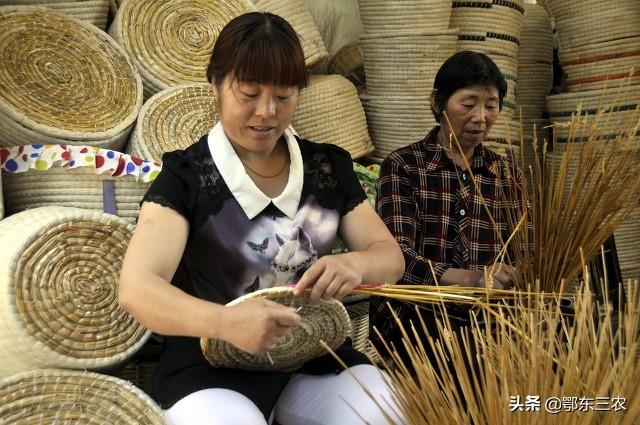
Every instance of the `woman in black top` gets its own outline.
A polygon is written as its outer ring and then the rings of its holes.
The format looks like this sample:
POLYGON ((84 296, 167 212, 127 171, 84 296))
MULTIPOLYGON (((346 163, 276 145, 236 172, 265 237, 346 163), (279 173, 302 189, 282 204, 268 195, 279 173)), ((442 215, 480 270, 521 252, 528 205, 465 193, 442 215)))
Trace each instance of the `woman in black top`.
MULTIPOLYGON (((343 371, 328 355, 311 361, 294 373, 256 372, 210 367, 199 348, 199 337, 220 339, 250 353, 269 351, 301 318, 290 308, 265 300, 254 300, 229 308, 223 304, 254 290, 295 282, 297 295, 312 287, 311 299, 342 298, 360 283, 396 282, 405 267, 400 248, 368 202, 354 174, 349 154, 339 147, 298 139, 288 129, 301 90, 307 83, 303 53, 295 32, 282 18, 266 13, 250 13, 234 19, 221 31, 212 54, 207 74, 219 107, 220 123, 188 149, 164 154, 162 171, 145 196, 137 228, 125 256, 118 300, 142 324, 166 337, 154 384, 155 398, 165 410, 170 424, 264 424, 273 414, 282 425, 307 423, 338 424, 362 423, 356 411, 369 423, 386 423, 382 414, 349 373, 343 371), (346 254, 328 255, 337 234, 351 250, 346 254)), ((347 343, 338 350, 354 374, 386 405, 392 401, 382 375, 347 343)))

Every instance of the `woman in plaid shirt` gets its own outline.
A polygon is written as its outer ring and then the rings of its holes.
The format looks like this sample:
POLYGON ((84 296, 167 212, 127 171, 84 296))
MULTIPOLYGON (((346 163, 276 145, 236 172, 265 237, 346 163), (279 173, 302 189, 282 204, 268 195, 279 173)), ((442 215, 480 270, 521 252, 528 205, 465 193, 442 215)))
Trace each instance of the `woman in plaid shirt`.
MULTIPOLYGON (((507 87, 501 72, 492 60, 482 53, 464 51, 453 54, 437 72, 431 97, 431 108, 438 124, 422 140, 392 152, 382 163, 376 205, 377 211, 400 245, 407 266, 400 282, 407 284, 486 286, 484 269, 487 268, 490 284, 497 288, 513 287, 513 267, 505 263, 496 263, 496 257, 512 230, 508 216, 521 211, 518 180, 519 172, 509 160, 485 148, 482 144, 499 115, 507 87)), ((372 302, 371 324, 378 328, 389 342, 401 348, 400 336, 385 302, 372 302)), ((412 305, 392 303, 404 323, 419 323, 412 305)), ((468 323, 468 309, 456 305, 448 310, 454 327, 468 323)), ((421 314, 431 332, 435 337, 437 313, 426 311, 421 314)))

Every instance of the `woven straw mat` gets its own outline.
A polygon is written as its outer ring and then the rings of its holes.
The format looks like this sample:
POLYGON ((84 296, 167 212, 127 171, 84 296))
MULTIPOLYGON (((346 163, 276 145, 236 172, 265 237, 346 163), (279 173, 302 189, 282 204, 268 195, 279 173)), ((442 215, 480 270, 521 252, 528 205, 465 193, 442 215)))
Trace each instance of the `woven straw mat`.
POLYGON ((109 12, 109 0, 77 0, 73 1, 63 0, 0 0, 0 6, 11 5, 29 5, 45 7, 58 11, 94 25, 104 31, 106 28, 109 12))
POLYGON ((196 142, 213 128, 218 120, 217 106, 209 83, 194 83, 165 89, 159 92, 146 101, 141 110, 128 146, 128 153, 141 158, 148 158, 160 162, 163 153, 179 149, 184 149, 196 142))
POLYGON ((291 123, 302 138, 323 143, 329 143, 339 146, 348 151, 353 159, 364 156, 373 151, 373 146, 367 130, 367 125, 364 111, 359 99, 355 86, 345 78, 339 75, 310 75, 309 86, 300 92, 299 102, 291 123))
POLYGON ((9 146, 40 143, 88 144, 104 148, 119 149, 124 145, 142 103, 142 87, 140 77, 125 52, 109 37, 95 26, 48 9, 26 6, 0 6, 0 116, 0 146, 9 146))
POLYGON ((226 305, 236 305, 250 299, 259 298, 265 298, 296 309, 301 307, 298 313, 302 318, 301 322, 289 332, 283 341, 268 353, 251 354, 240 350, 225 341, 202 338, 201 345, 204 355, 213 366, 252 370, 289 371, 295 370, 311 359, 324 355, 327 351, 318 343, 322 339, 330 348, 335 349, 341 345, 350 333, 350 320, 343 304, 336 300, 322 300, 310 305, 307 294, 297 297, 293 295, 293 289, 289 288, 278 287, 256 291, 235 300, 226 305))
POLYGON ((253 4, 248 0, 189 0, 177 1, 155 0, 127 0, 121 4, 108 33, 124 48, 131 57, 142 75, 145 99, 166 87, 195 82, 206 82, 206 70, 214 44, 220 31, 230 20, 245 13, 255 11, 253 4))
POLYGON ((87 372, 46 369, 14 375, 0 381, 0 424, 81 424, 104 425, 161 425, 165 423, 162 412, 152 399, 142 391, 131 384, 120 379, 95 373, 87 372))
POLYGON ((120 218, 103 213, 65 207, 44 207, 28 210, 0 221, 0 322, 4 324, 0 329, 0 377, 34 369, 51 367, 99 370, 119 365, 132 356, 145 342, 150 334, 119 306, 117 300, 117 287, 122 260, 134 227, 120 218))
POLYGON ((311 67, 329 56, 328 52, 317 26, 310 11, 303 0, 254 0, 253 2, 259 10, 269 12, 278 15, 287 20, 299 36, 305 58, 305 63, 307 67, 311 67))

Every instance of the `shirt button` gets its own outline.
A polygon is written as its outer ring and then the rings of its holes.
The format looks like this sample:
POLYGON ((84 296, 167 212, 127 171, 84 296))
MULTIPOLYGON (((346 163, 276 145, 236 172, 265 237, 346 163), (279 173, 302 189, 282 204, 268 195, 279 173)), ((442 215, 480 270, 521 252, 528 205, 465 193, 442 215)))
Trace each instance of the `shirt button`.
POLYGON ((465 216, 466 215, 466 211, 463 209, 461 209, 459 213, 460 213, 461 216, 465 216))
POLYGON ((468 174, 464 173, 462 175, 463 180, 467 181, 465 180, 467 180, 467 175, 468 174))

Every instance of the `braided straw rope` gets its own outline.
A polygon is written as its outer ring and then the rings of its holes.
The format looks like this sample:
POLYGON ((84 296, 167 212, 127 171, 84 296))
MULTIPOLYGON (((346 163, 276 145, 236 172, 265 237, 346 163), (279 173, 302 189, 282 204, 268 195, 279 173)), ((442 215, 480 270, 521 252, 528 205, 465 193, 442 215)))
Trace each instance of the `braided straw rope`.
POLYGON ((605 2, 598 0, 546 0, 554 18, 560 42, 560 50, 569 49, 595 43, 640 36, 640 2, 633 0, 609 0, 605 2))
POLYGON ((358 2, 361 20, 363 24, 365 33, 394 33, 407 30, 420 31, 440 31, 448 29, 451 15, 452 0, 405 0, 401 2, 392 0, 359 0, 358 2))
POLYGON ((213 128, 218 120, 217 106, 211 87, 208 83, 195 83, 163 89, 146 101, 141 110, 128 147, 128 153, 141 158, 147 158, 160 161, 163 153, 179 149, 184 149, 196 142, 213 128))
POLYGON ((548 13, 544 7, 536 4, 525 3, 524 8, 525 12, 522 21, 520 43, 518 55, 519 64, 526 63, 540 63, 538 62, 553 64, 553 32, 550 18, 548 13))
POLYGON ((288 333, 285 339, 268 353, 250 354, 236 348, 225 341, 201 338, 201 347, 206 358, 213 366, 252 370, 289 371, 296 370, 309 360, 327 353, 319 343, 321 339, 334 350, 342 344, 350 333, 350 321, 346 310, 342 303, 336 300, 324 300, 311 304, 308 299, 308 294, 295 297, 291 288, 277 287, 257 291, 239 298, 229 303, 229 307, 250 299, 259 298, 265 298, 296 309, 301 307, 298 313, 302 318, 301 322, 288 333))
POLYGON ((9 217, 0 222, 0 322, 4 323, 0 331, 0 377, 33 369, 51 367, 99 370, 115 366, 124 362, 143 346, 150 333, 118 306, 117 299, 117 284, 122 261, 133 227, 124 220, 108 214, 74 208, 46 207, 29 210, 9 217))
POLYGON ((152 399, 142 391, 126 381, 117 378, 89 372, 44 369, 15 375, 0 381, 0 423, 7 424, 72 424, 119 425, 161 425, 165 423, 162 412, 152 399))
POLYGON ((524 12, 524 0, 515 0, 496 3, 489 1, 454 1, 450 24, 451 28, 459 28, 458 50, 475 50, 490 54, 499 54, 517 58, 520 39, 522 20, 524 12))
POLYGON ((0 6, 11 5, 29 5, 46 7, 74 17, 94 25, 102 30, 106 29, 109 11, 109 0, 25 0, 0 0, 0 6))
POLYGON ((316 24, 310 11, 303 0, 253 0, 255 5, 259 10, 269 12, 278 15, 287 20, 299 36, 305 57, 305 64, 310 67, 329 57, 329 54, 316 24))
POLYGON ((559 51, 559 55, 563 70, 567 75, 567 81, 571 92, 597 89, 604 87, 615 87, 628 85, 630 75, 632 80, 631 84, 640 84, 640 36, 591 44, 570 49, 563 49, 559 51))
POLYGON ((299 102, 291 124, 302 138, 324 143, 330 143, 341 147, 349 152, 354 159, 364 156, 373 151, 373 146, 367 130, 367 125, 364 111, 358 97, 357 91, 354 85, 345 78, 339 75, 311 75, 309 81, 309 86, 300 92, 299 102))
POLYGON ((105 180, 113 182, 117 215, 134 224, 138 216, 140 208, 139 204, 151 183, 136 182, 134 176, 113 177, 106 174, 96 174, 94 170, 79 167, 72 169, 55 165, 47 170, 36 170, 32 169, 21 173, 3 173, 5 205, 7 214, 13 214, 34 208, 50 206, 73 207, 96 211, 103 211, 104 207, 103 194, 103 184, 105 180))
POLYGON ((255 11, 253 4, 248 0, 189 0, 179 1, 151 0, 125 0, 120 6, 108 33, 127 51, 138 68, 143 80, 145 99, 161 90, 171 86, 195 82, 206 82, 206 70, 214 44, 220 31, 230 20, 245 13, 255 11))
POLYGON ((43 143, 89 144, 100 147, 118 149, 124 144, 142 103, 142 91, 141 80, 132 63, 122 49, 102 31, 90 24, 47 9, 27 6, 0 7, 0 121, 0 146, 10 146, 43 143))

